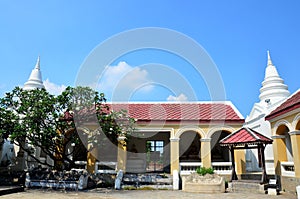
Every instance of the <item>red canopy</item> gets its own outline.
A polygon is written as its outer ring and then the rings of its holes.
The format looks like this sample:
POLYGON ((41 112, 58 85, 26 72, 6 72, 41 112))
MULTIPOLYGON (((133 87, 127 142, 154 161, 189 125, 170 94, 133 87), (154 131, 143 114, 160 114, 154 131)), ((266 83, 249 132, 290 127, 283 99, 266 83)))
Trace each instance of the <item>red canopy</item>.
POLYGON ((219 142, 221 146, 239 146, 263 144, 270 144, 274 141, 273 140, 265 136, 250 128, 244 127, 234 132, 223 139, 219 142))
POLYGON ((261 182, 262 184, 267 182, 267 176, 265 166, 265 158, 264 153, 265 145, 268 144, 272 144, 273 140, 265 136, 250 128, 244 127, 234 132, 223 139, 219 142, 221 146, 228 146, 231 152, 232 169, 232 173, 231 180, 238 180, 235 169, 234 150, 243 149, 257 148, 258 152, 259 166, 262 167, 262 177, 261 182))

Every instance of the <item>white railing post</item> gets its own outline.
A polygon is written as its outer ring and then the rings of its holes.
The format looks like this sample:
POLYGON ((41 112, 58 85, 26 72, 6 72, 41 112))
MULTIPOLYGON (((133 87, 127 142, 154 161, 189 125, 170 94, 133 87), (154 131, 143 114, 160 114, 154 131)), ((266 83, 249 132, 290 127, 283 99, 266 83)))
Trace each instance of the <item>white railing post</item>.
POLYGON ((173 173, 173 190, 179 190, 179 175, 177 170, 174 170, 173 173))

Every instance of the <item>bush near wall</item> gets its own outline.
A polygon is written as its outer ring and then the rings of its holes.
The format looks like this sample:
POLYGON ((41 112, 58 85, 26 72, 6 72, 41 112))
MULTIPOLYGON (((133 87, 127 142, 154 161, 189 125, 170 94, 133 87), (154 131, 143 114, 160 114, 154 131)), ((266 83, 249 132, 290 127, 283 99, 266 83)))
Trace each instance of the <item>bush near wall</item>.
POLYGON ((211 168, 200 167, 196 169, 196 171, 199 175, 203 176, 207 174, 214 174, 214 169, 210 167, 211 168))

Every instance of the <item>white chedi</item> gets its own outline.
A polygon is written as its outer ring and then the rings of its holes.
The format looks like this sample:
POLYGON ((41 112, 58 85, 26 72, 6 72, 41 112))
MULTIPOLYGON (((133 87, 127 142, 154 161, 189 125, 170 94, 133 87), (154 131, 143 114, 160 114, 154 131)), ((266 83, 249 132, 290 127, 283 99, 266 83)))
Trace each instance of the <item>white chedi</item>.
POLYGON ((26 90, 32 90, 38 88, 45 88, 43 84, 41 71, 40 68, 40 57, 38 57, 35 67, 32 71, 28 80, 24 85, 23 89, 26 90))

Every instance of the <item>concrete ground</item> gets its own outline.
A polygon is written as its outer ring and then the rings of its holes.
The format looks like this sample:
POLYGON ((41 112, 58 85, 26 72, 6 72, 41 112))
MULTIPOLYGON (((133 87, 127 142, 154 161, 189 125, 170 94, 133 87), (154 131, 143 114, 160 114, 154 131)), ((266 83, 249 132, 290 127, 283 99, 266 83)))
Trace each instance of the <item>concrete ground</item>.
POLYGON ((39 189, 31 189, 29 190, 25 190, 25 192, 22 192, 11 194, 4 195, 0 198, 21 199, 37 199, 41 198, 48 199, 129 199, 138 198, 146 199, 163 199, 167 198, 186 199, 213 199, 217 198, 224 199, 241 199, 239 198, 248 199, 296 199, 298 196, 286 193, 275 196, 264 194, 240 193, 232 193, 210 194, 189 193, 181 191, 163 190, 121 190, 121 191, 106 189, 95 189, 87 191, 65 191, 61 190, 39 189))

